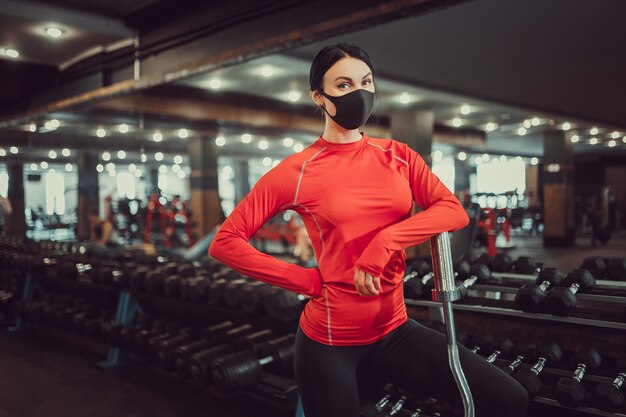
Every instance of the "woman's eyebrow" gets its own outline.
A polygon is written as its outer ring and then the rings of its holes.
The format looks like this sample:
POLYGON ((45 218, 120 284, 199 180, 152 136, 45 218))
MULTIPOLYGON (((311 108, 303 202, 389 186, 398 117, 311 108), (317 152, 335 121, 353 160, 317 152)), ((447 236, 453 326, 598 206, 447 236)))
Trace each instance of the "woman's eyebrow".
MULTIPOLYGON (((336 78, 335 81, 342 79, 349 80, 347 81, 351 81, 353 80, 349 77, 345 76, 340 76, 336 78)), ((370 72, 369 72, 361 78, 363 78, 363 79, 373 74, 370 72)))

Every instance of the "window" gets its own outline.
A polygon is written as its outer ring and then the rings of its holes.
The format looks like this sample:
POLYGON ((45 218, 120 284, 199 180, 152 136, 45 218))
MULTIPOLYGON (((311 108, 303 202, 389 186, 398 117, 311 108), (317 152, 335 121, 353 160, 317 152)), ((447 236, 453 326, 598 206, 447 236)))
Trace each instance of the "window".
POLYGON ((450 191, 454 193, 455 187, 455 173, 454 158, 450 157, 444 157, 438 162, 433 161, 432 167, 432 171, 446 186, 450 191))
POLYGON ((513 191, 517 189, 517 193, 524 193, 526 188, 525 165, 523 161, 517 159, 513 159, 503 162, 495 159, 491 162, 477 166, 476 187, 478 192, 500 194, 509 191, 513 191))
POLYGON ((49 215, 55 214, 62 215, 65 211, 65 191, 64 176, 51 170, 45 174, 45 183, 46 205, 46 213, 49 215))
POLYGON ((117 193, 120 198, 125 198, 134 199, 136 195, 136 185, 135 176, 128 172, 124 172, 117 174, 116 180, 117 184, 117 193))

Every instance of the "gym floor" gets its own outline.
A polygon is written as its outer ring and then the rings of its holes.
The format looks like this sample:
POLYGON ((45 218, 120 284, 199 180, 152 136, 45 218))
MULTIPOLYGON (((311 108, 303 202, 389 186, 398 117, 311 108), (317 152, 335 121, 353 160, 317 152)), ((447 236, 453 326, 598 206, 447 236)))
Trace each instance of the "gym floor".
MULTIPOLYGON (((103 353, 74 346, 64 341, 55 340, 27 331, 18 333, 0 334, 0 417, 75 417, 93 416, 138 417, 191 417, 195 416, 230 417, 257 416, 292 417, 292 412, 277 413, 273 408, 264 409, 263 405, 241 396, 224 397, 210 390, 201 390, 154 374, 148 366, 137 365, 120 370, 104 371, 93 365, 104 358, 103 353)), ((577 267, 586 256, 624 256, 626 252, 626 232, 614 236, 607 246, 592 248, 589 239, 580 239, 578 248, 543 249, 540 237, 524 236, 515 236, 516 248, 510 250, 511 256, 528 255, 566 272, 577 267)))

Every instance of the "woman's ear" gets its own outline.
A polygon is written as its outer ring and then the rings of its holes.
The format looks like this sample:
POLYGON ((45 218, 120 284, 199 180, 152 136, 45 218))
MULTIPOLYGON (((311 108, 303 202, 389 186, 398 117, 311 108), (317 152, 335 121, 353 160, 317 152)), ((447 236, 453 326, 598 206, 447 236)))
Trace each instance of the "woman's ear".
POLYGON ((315 91, 311 91, 311 97, 316 106, 321 107, 323 104, 323 99, 320 93, 316 90, 315 91))

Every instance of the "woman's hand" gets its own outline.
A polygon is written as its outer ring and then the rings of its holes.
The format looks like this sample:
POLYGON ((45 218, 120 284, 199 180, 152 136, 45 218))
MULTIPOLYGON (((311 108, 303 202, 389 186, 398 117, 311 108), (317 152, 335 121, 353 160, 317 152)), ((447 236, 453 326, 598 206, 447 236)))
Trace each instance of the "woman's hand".
POLYGON ((361 296, 374 295, 378 295, 382 290, 380 282, 380 277, 375 277, 357 268, 355 272, 354 278, 355 286, 357 291, 361 296))

